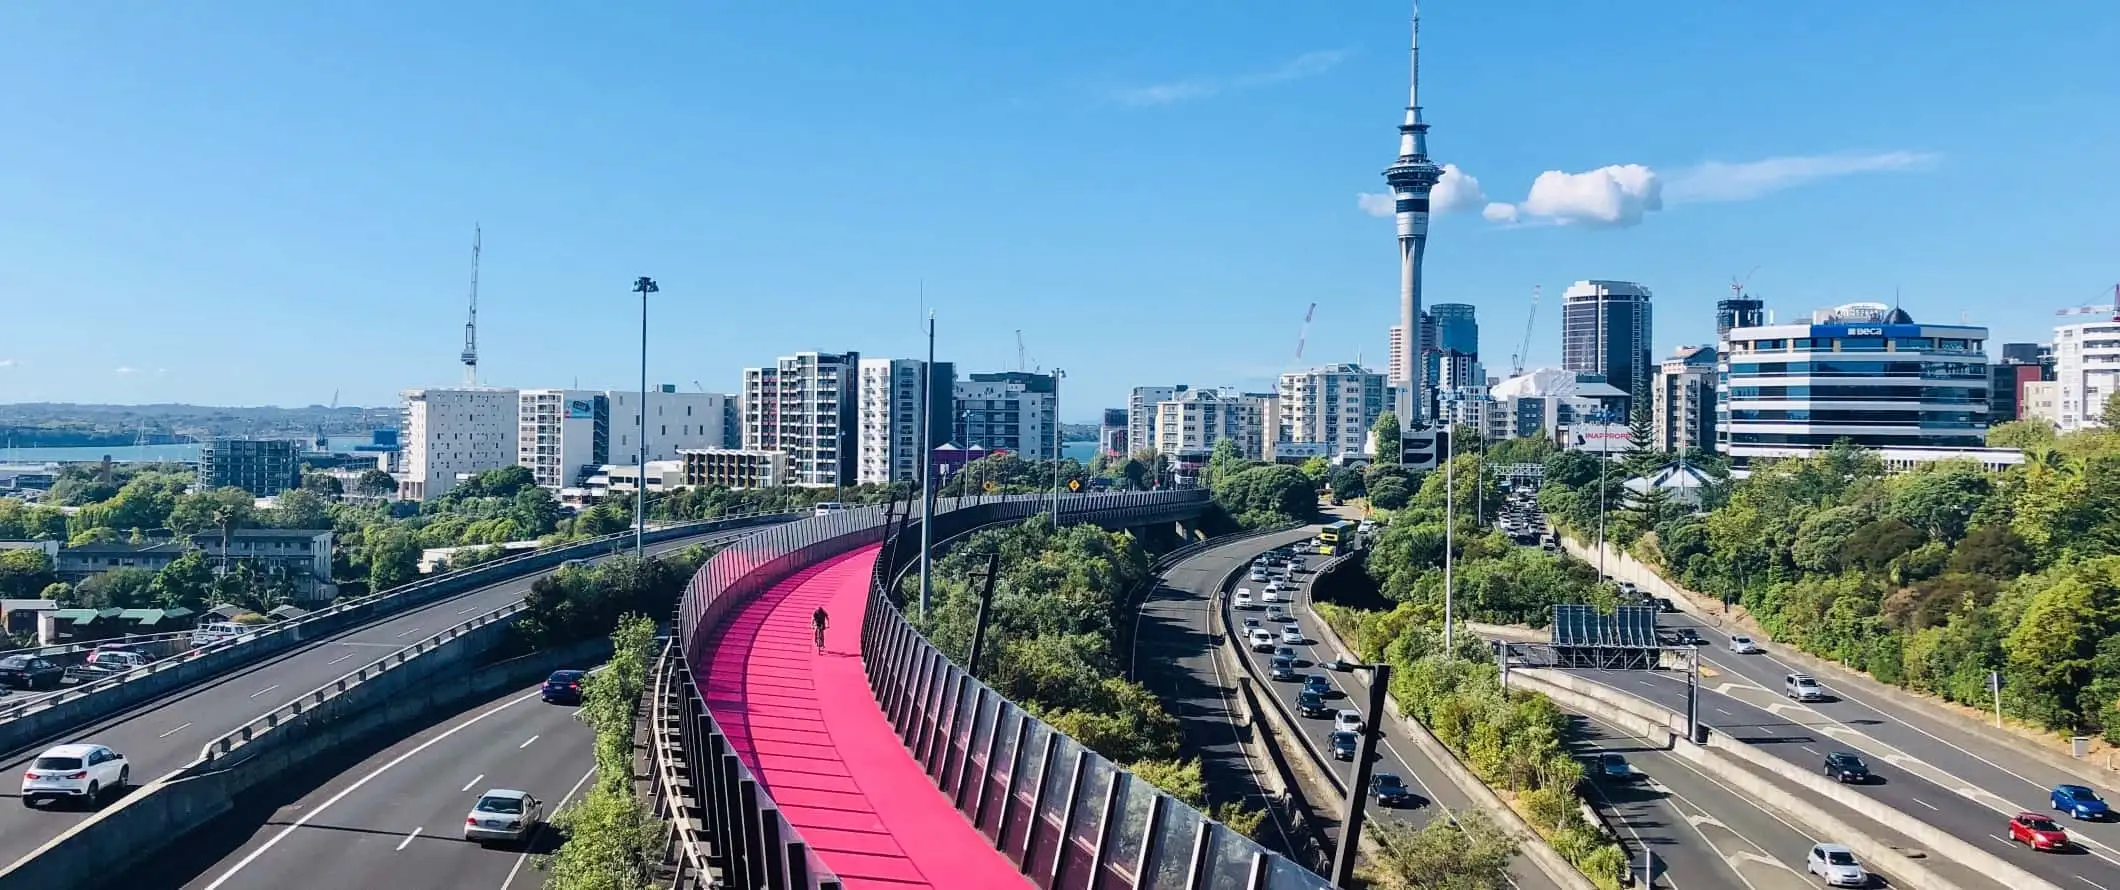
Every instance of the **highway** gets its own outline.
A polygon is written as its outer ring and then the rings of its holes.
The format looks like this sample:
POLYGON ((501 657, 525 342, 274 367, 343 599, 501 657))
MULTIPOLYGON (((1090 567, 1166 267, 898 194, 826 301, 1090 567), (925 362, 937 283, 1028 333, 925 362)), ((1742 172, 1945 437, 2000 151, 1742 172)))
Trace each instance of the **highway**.
POLYGON ((481 845, 461 839, 465 816, 481 793, 494 787, 525 791, 545 802, 546 819, 583 792, 592 773, 592 732, 575 718, 575 707, 542 703, 535 686, 466 709, 372 756, 271 812, 222 819, 186 842, 185 847, 223 856, 210 863, 162 863, 125 883, 140 890, 247 890, 451 887, 485 890, 533 890, 544 881, 529 857, 556 849, 560 837, 548 826, 523 845, 481 845))
MULTIPOLYGON (((1301 862, 1307 846, 1285 822, 1285 815, 1268 803, 1263 776, 1272 766, 1255 761, 1244 743, 1251 731, 1239 726, 1236 681, 1223 660, 1216 657, 1211 626, 1213 594, 1231 571, 1269 549, 1316 535, 1316 526, 1212 547, 1168 567, 1138 611, 1132 675, 1149 687, 1182 722, 1186 751, 1200 757, 1202 777, 1211 801, 1240 800, 1269 814, 1266 836, 1270 847, 1301 862)), ((1273 739, 1262 732, 1258 743, 1273 744, 1273 739)))
MULTIPOLYGON (((1470 799, 1415 747, 1398 721, 1384 720, 1374 773, 1397 773, 1420 798, 1413 806, 1391 809, 1370 805, 1369 817, 1396 820, 1418 828, 1441 810, 1441 815, 1474 807, 1470 799)), ((1303 685, 1300 679, 1293 682, 1261 682, 1261 694, 1275 697, 1303 736, 1304 752, 1291 752, 1293 756, 1309 758, 1323 772, 1335 773, 1349 793, 1367 793, 1366 789, 1352 788, 1355 763, 1330 760, 1325 752, 1331 728, 1330 718, 1303 718, 1295 700, 1303 685)), ((1318 664, 1339 654, 1321 650, 1314 634, 1306 633, 1306 642, 1295 646, 1299 676, 1322 676, 1332 685, 1331 707, 1365 710, 1369 688, 1361 675, 1319 669, 1318 664)), ((1558 885, 1531 862, 1520 856, 1511 865, 1509 875, 1512 885, 1520 890, 1550 890, 1558 885)), ((1269 625, 1265 611, 1235 611, 1227 594, 1220 599, 1232 634, 1240 634, 1244 617, 1258 618, 1263 626, 1269 625)), ((1272 653, 1259 653, 1239 643, 1239 651, 1254 667, 1256 676, 1267 677, 1272 653)), ((1313 574, 1302 579, 1291 615, 1310 616, 1308 601, 1313 574)), ((1262 585, 1241 578, 1230 586, 1252 588, 1255 594, 1262 585)), ((1324 559, 1314 556, 1301 558, 1312 569, 1324 559)), ((1365 719, 1374 720, 1376 715, 1364 714, 1365 719)))
MULTIPOLYGON (((104 744, 127 756, 135 789, 196 759, 203 745, 268 711, 379 658, 476 615, 502 607, 524 596, 538 574, 507 581, 401 613, 255 664, 85 728, 62 740, 104 744)), ((92 815, 89 810, 43 805, 33 809, 17 805, 0 808, 0 863, 12 862, 92 815)), ((758 531, 753 528, 650 546, 652 556, 695 544, 729 540, 758 531)), ((48 746, 9 752, 0 763, 0 774, 19 775, 25 764, 48 746)), ((19 800, 19 782, 8 782, 0 796, 19 800)))

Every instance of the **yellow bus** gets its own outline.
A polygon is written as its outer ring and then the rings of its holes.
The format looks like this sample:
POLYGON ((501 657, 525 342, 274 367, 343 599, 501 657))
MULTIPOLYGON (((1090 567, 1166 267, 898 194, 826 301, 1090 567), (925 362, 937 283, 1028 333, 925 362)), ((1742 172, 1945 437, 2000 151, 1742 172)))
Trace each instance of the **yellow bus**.
POLYGON ((1355 521, 1341 521, 1324 527, 1319 533, 1320 555, 1332 555, 1353 545, 1358 525, 1355 521))

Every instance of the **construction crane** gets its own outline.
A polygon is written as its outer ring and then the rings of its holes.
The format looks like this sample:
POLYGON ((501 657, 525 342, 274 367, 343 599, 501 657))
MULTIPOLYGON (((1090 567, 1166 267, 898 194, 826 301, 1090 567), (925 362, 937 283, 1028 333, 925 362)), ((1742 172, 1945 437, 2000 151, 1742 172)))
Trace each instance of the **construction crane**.
POLYGON ((2120 284, 2115 284, 2112 289, 2112 302, 2108 304, 2093 304, 2058 310, 2055 314, 2059 316, 2092 315, 2109 315, 2112 321, 2120 322, 2120 284))
POLYGON ((1529 343, 1533 333, 1536 314, 1541 295, 1541 285, 1534 285, 1534 292, 1527 317, 1525 331, 1519 349, 1511 358, 1512 368, 1511 377, 1521 376, 1523 372, 1523 363, 1528 353, 1529 343))
POLYGON ((1750 279, 1760 270, 1761 266, 1755 266, 1741 278, 1733 276, 1731 280, 1731 288, 1733 295, 1733 299, 1743 299, 1750 279))
POLYGON ((1296 361, 1301 362, 1307 341, 1307 332, 1315 313, 1316 303, 1312 302, 1308 306, 1302 323, 1299 328, 1298 340, 1294 356, 1296 361))
POLYGON ((1027 370, 1026 351, 1021 329, 1016 329, 1015 334, 1018 364, 1018 371, 1021 372, 1027 370))
POLYGON ((478 357, 477 353, 476 322, 478 294, 479 263, 483 230, 475 222, 472 270, 469 295, 469 313, 464 335, 464 348, 459 358, 465 367, 465 382, 467 386, 476 385, 478 357))

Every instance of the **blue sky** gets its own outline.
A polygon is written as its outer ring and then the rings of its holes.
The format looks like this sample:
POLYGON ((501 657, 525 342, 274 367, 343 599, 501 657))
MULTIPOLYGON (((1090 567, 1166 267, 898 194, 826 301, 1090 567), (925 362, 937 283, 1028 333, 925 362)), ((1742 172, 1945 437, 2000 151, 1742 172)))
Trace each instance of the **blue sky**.
MULTIPOLYGON (((924 291, 939 320, 941 356, 972 370, 1014 368, 1019 328, 1034 365, 1067 368, 1063 415, 1084 420, 1138 383, 1257 386, 1291 366, 1305 307, 1318 303, 1303 363, 1382 358, 1397 291, 1391 221, 1364 213, 1359 195, 1380 192, 1405 94, 1405 4, 1390 2, 1177 2, 625 3, 594 11, 571 4, 35 1, 0 5, 0 307, 0 400, 153 401, 387 404, 399 388, 456 382, 473 222, 483 223, 482 376, 501 385, 631 386, 637 372, 636 275, 658 277, 650 365, 655 380, 732 391, 742 369, 803 348, 918 355, 924 291)), ((1636 279, 1655 290, 1658 352, 1712 336, 1712 305, 1740 275, 1781 314, 1897 293, 1917 318, 1990 324, 1998 339, 2043 339, 2055 309, 2109 297, 2120 255, 2118 6, 2086 0, 2043 2, 2035 19, 2002 4, 1802 0, 1773 4, 1434 0, 1423 9, 1423 93, 1434 156, 1476 178, 1483 198, 1433 224, 1427 299, 1476 304, 1488 368, 1501 372, 1522 339, 1533 285, 1545 292, 1530 338, 1531 365, 1558 359, 1558 292, 1578 277, 1636 279), (1628 164, 1653 170, 1663 209, 1638 213, 1639 170, 1531 185, 1545 171, 1577 175, 1628 164), (1518 207, 1515 224, 1482 218, 1488 202, 1518 207)))

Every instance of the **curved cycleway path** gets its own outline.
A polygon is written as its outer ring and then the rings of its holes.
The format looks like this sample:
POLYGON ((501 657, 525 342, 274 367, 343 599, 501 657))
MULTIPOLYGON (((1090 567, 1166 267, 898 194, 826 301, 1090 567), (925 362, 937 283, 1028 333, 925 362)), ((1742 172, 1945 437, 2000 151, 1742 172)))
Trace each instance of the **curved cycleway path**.
POLYGON ((747 767, 824 865, 839 876, 847 888, 934 888, 980 890, 1031 886, 1008 860, 949 803, 903 746, 868 686, 860 649, 868 586, 878 547, 869 546, 808 566, 740 608, 725 624, 714 647, 706 694, 709 708, 747 767), (811 630, 812 613, 821 605, 831 618, 823 652, 816 651, 811 630))

